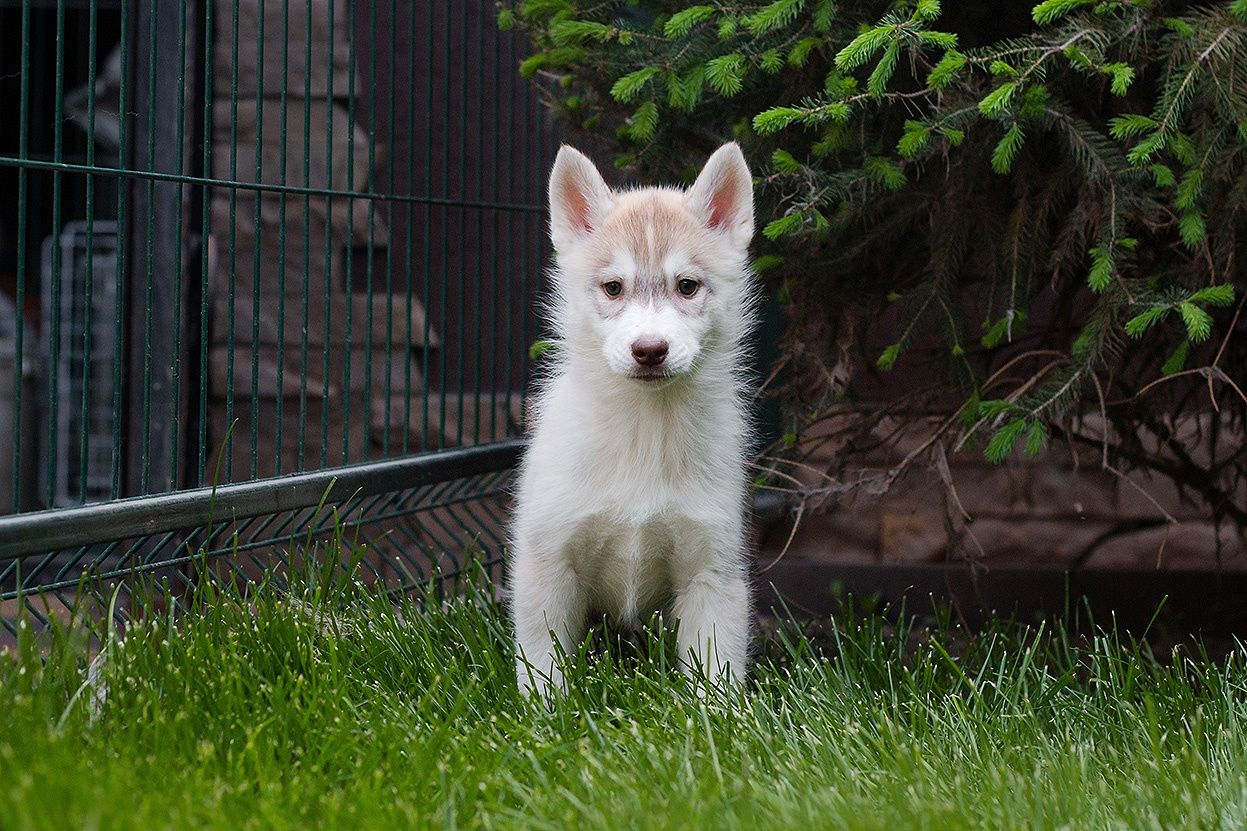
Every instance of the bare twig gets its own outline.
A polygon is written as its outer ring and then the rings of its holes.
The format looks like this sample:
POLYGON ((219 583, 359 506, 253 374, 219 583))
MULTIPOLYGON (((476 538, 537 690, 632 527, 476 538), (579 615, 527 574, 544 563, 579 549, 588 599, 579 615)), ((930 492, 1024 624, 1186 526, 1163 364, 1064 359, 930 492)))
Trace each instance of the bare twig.
POLYGON ((1210 365, 1180 371, 1155 379, 1142 387, 1130 400, 1137 399, 1153 388, 1163 383, 1182 377, 1197 375, 1205 377, 1210 380, 1214 377, 1230 385, 1242 400, 1247 404, 1247 393, 1222 370, 1218 366, 1210 365))
POLYGON ((785 555, 791 546, 801 522, 806 506, 806 501, 802 500, 798 505, 797 509, 794 515, 792 527, 785 543, 778 555, 766 566, 761 569, 759 573, 767 573, 779 563, 785 555))
POLYGON ((1163 516, 1168 524, 1177 524, 1177 520, 1144 488, 1120 470, 1109 463, 1108 417, 1103 388, 1096 374, 1090 373, 1097 393, 1101 418, 1101 442, 1102 452, 1101 467, 1135 489, 1150 502, 1163 516))

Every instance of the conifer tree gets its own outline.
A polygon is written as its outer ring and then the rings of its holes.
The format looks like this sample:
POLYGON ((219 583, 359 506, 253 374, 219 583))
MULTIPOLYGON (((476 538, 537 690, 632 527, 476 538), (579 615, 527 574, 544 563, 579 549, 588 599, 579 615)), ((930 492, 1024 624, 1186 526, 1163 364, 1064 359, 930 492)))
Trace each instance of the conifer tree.
POLYGON ((927 401, 951 416, 941 439, 954 448, 976 442, 993 462, 1017 452, 1038 453, 1053 437, 1102 446, 1105 467, 1145 465, 1179 480, 1217 513, 1247 527, 1247 507, 1234 498, 1247 474, 1247 450, 1209 462, 1172 439, 1181 415, 1219 413, 1205 424, 1242 426, 1247 409, 1247 273, 1237 252, 1247 236, 1247 0, 1185 4, 1143 0, 1045 0, 1029 10, 985 3, 942 10, 938 0, 789 0, 691 3, 656 0, 523 0, 501 7, 500 25, 523 28, 537 47, 520 71, 539 80, 548 102, 573 130, 601 137, 636 178, 687 178, 706 153, 730 136, 741 142, 757 175, 761 234, 756 266, 787 312, 783 372, 789 443, 866 377, 927 363, 941 370, 927 401), (1104 417, 1098 432, 1082 429, 1088 413, 1104 417))

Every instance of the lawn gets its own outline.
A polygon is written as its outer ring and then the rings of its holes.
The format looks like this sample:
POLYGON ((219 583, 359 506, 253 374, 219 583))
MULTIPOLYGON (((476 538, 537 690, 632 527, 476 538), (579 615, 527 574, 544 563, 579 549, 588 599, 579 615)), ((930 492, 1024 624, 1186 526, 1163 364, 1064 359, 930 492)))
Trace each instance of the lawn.
POLYGON ((639 642, 615 639, 575 659, 569 695, 550 708, 518 696, 503 611, 480 593, 446 602, 400 603, 340 588, 305 592, 298 601, 262 589, 240 603, 206 591, 192 613, 176 620, 150 619, 107 647, 99 687, 86 685, 82 640, 68 633, 0 660, 0 828, 394 828, 398 827, 675 828, 1241 828, 1247 825, 1247 649, 1238 643, 1224 660, 1192 659, 1197 649, 1156 655, 1145 645, 1108 632, 1076 638, 1063 629, 1000 624, 971 637, 949 623, 894 625, 878 614, 846 615, 806 632, 792 624, 770 630, 746 692, 699 700, 672 670, 671 642, 658 631, 639 642))

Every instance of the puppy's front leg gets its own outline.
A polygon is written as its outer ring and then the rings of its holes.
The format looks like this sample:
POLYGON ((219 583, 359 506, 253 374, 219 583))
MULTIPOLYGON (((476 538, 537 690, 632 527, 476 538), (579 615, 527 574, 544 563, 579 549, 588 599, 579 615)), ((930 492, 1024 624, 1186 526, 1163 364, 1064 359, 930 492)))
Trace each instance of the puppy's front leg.
POLYGON ((690 578, 677 595, 674 612, 678 620, 677 642, 686 674, 703 674, 713 683, 742 681, 745 675, 749 634, 749 590, 743 575, 735 570, 722 571, 708 568, 690 578))
POLYGON ((571 566, 562 557, 543 555, 528 547, 517 546, 512 585, 512 598, 516 643, 517 680, 522 691, 537 690, 547 698, 565 688, 563 674, 555 659, 555 637, 565 654, 571 654, 585 634, 586 614, 584 593, 571 566))

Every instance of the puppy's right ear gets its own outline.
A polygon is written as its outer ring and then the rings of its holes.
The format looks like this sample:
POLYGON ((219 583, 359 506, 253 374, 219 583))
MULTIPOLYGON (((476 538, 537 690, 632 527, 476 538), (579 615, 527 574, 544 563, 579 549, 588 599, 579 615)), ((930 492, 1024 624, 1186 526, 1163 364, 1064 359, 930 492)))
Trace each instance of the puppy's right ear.
POLYGON ((551 211, 551 238, 556 251, 563 251, 586 237, 599 226, 611 206, 613 198, 610 189, 592 162, 584 154, 565 144, 560 149, 552 170, 549 186, 549 196, 551 211))

